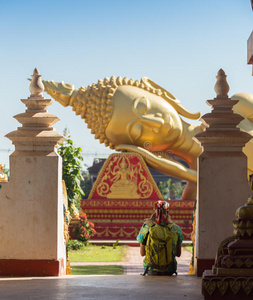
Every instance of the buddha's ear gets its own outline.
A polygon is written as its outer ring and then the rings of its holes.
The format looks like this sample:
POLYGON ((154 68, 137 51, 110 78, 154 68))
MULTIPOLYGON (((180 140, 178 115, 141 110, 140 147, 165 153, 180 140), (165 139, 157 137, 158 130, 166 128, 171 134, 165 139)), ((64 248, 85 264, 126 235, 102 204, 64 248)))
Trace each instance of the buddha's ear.
POLYGON ((132 141, 135 141, 142 135, 143 127, 140 123, 137 123, 133 125, 130 130, 129 135, 130 133, 130 139, 131 137, 132 141))

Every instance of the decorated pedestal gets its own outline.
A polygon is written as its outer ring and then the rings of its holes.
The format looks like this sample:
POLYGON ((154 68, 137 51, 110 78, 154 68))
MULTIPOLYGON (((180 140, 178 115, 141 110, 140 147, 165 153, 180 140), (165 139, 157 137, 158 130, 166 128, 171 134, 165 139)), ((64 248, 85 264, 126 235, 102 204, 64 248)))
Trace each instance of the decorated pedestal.
MULTIPOLYGON (((106 161, 98 176, 98 177, 87 200, 81 200, 81 208, 80 215, 85 212, 89 220, 95 224, 96 235, 91 239, 100 240, 135 240, 145 218, 150 217, 153 212, 154 204, 158 200, 163 198, 142 157, 137 153, 116 153, 111 155, 106 161)), ((174 201, 169 201, 170 205, 170 214, 173 221, 181 227, 186 240, 190 240, 192 228, 192 215, 194 208, 195 201, 178 200, 174 201)), ((79 219, 72 219, 71 224, 70 233, 73 239, 75 237, 71 230, 74 224, 79 219)))
POLYGON ((234 228, 234 236, 225 239, 220 245, 218 249, 215 264, 211 270, 207 270, 203 273, 202 284, 202 292, 205 300, 216 299, 214 300, 225 299, 233 300, 238 299, 253 299, 253 196, 248 199, 248 203, 241 207, 236 212, 237 219, 233 222, 234 228))

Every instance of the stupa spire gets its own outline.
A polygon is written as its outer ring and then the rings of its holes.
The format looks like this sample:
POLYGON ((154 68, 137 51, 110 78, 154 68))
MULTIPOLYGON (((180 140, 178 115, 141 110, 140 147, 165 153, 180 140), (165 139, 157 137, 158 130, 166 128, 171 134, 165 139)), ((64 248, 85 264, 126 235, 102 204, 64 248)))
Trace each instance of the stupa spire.
POLYGON ((30 84, 29 89, 31 93, 30 97, 28 98, 39 97, 43 97, 44 99, 43 94, 44 90, 44 86, 42 82, 40 73, 38 69, 36 67, 33 72, 33 75, 31 75, 32 79, 30 84))
POLYGON ((222 68, 218 72, 216 77, 217 81, 215 85, 214 89, 218 98, 221 97, 227 97, 228 99, 228 95, 229 89, 230 89, 226 79, 227 76, 222 68))
POLYGON ((26 99, 20 99, 25 104, 27 108, 25 112, 14 116, 17 121, 22 124, 22 127, 18 127, 15 131, 9 133, 5 136, 10 139, 15 146, 15 152, 20 151, 32 151, 34 155, 43 155, 43 151, 51 152, 52 151, 56 152, 55 147, 57 144, 62 142, 66 139, 62 135, 55 131, 51 126, 57 122, 60 119, 47 111, 47 107, 53 103, 52 99, 47 99, 43 97, 44 86, 39 71, 36 67, 33 72, 32 79, 29 88, 31 95, 26 99))

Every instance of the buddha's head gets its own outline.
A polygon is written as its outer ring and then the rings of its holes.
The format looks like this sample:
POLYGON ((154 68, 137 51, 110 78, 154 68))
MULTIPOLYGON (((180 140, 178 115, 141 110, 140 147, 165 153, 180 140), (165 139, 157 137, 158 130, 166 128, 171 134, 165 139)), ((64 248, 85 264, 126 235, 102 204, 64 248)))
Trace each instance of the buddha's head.
MULTIPOLYGON (((141 81, 126 78, 116 77, 112 77, 99 80, 97 84, 93 84, 85 88, 81 87, 79 90, 75 90, 72 85, 65 85, 67 89, 59 94, 57 88, 57 83, 53 82, 53 85, 48 81, 42 81, 45 85, 45 91, 64 106, 71 105, 74 111, 84 119, 91 131, 100 142, 113 149, 118 145, 123 144, 128 144, 143 147, 151 151, 162 151, 167 149, 173 145, 180 137, 182 133, 182 120, 180 115, 190 119, 198 119, 201 113, 191 113, 182 107, 178 99, 177 99, 167 91, 146 77, 143 77, 141 81), (51 91, 52 85, 54 89, 51 91)), ((59 87, 63 87, 62 82, 59 87)))
POLYGON ((113 109, 111 118, 105 130, 106 137, 113 145, 130 144, 146 148, 151 151, 162 151, 167 149, 173 145, 182 134, 182 120, 179 114, 189 118, 195 119, 199 118, 200 114, 192 114, 182 107, 178 99, 149 79, 144 77, 141 81, 131 85, 122 85, 118 86, 112 98, 113 109))

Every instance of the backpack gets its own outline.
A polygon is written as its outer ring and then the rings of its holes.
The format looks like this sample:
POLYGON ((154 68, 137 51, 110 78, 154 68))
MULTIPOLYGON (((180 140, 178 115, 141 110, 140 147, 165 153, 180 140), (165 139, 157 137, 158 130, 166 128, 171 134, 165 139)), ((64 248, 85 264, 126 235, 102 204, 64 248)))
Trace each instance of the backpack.
POLYGON ((145 271, 143 275, 147 273, 149 267, 155 269, 166 272, 170 266, 173 270, 169 275, 176 273, 176 264, 174 259, 172 255, 173 250, 172 243, 172 238, 173 234, 169 226, 163 226, 159 224, 155 224, 151 226, 147 235, 147 239, 145 248, 146 252, 146 260, 148 267, 145 271))

